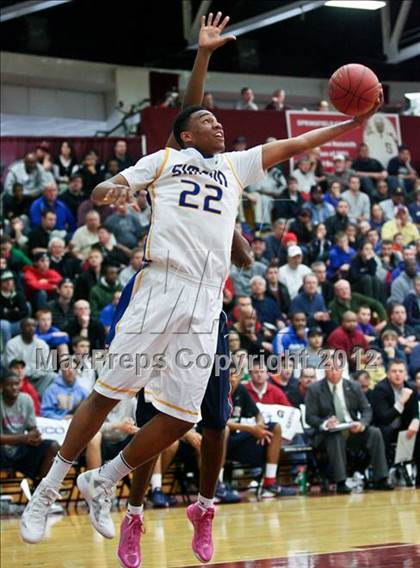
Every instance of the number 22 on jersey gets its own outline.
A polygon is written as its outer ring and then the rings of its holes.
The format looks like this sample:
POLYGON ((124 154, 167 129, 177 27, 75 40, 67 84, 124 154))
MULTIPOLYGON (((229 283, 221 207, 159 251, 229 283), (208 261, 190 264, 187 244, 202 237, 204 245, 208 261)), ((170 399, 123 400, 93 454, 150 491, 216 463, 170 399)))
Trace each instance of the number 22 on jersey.
POLYGON ((198 209, 202 208, 204 211, 219 215, 223 212, 219 209, 214 207, 215 202, 221 201, 223 194, 223 190, 218 186, 211 184, 205 184, 203 186, 191 180, 181 179, 180 182, 188 187, 180 193, 179 202, 180 206, 194 209, 198 209), (203 187, 209 190, 214 194, 204 196, 204 200, 192 198, 199 195, 203 187))

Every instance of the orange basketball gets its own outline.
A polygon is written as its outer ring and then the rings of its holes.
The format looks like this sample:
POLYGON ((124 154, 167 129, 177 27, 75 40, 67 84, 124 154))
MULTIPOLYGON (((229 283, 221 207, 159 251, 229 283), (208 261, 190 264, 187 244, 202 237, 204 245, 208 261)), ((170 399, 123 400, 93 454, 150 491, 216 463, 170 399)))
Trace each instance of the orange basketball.
POLYGON ((368 112, 374 105, 377 101, 381 86, 377 77, 373 71, 367 67, 360 64, 351 63, 343 66, 334 72, 329 81, 329 97, 333 105, 338 111, 351 116, 357 116, 368 112))

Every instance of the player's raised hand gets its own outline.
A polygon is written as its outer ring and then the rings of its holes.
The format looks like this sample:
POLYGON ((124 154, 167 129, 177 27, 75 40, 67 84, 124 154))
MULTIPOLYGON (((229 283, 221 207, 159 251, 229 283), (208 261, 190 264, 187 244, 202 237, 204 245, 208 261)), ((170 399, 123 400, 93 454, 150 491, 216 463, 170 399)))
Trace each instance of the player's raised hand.
POLYGON ((222 19, 222 13, 219 11, 213 19, 213 13, 209 13, 208 17, 202 16, 201 21, 201 25, 199 33, 198 43, 199 49, 207 50, 207 51, 212 52, 230 41, 236 40, 235 35, 221 35, 229 21, 229 15, 222 19))
POLYGON ((354 119, 356 123, 361 124, 365 122, 366 121, 378 111, 383 104, 384 100, 382 85, 381 86, 376 104, 367 113, 358 116, 354 119))

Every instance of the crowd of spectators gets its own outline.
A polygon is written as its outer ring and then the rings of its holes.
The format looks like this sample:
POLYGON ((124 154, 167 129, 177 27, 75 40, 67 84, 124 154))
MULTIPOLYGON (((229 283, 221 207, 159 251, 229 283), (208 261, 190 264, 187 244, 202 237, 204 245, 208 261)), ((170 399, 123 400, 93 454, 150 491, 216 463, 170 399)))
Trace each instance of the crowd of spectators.
MULTIPOLYGON (((254 261, 248 269, 232 268, 224 289, 224 307, 229 319, 229 346, 237 368, 231 373, 234 412, 230 422, 227 457, 264 470, 264 488, 275 486, 282 439, 280 424, 266 423, 258 404, 297 407, 306 403, 307 440, 325 444, 332 469, 331 477, 341 492, 346 492, 346 444, 355 437, 371 456, 376 486, 384 490, 397 432, 405 428, 412 438, 419 431, 418 406, 420 390, 420 182, 406 146, 386 165, 369 156, 369 148, 362 144, 358 157, 352 162, 337 154, 331 174, 323 171, 318 148, 300 160, 289 176, 281 167, 272 168, 261 185, 245 188, 237 226, 251 245, 254 261), (279 356, 279 360, 306 353, 306 362, 272 371, 263 364, 247 364, 247 355, 279 356), (342 369, 323 369, 322 364, 327 349, 346 356, 342 369), (352 422, 349 436, 327 432, 341 422, 352 422)), ((2 459, 34 477, 45 472, 56 445, 43 441, 36 426, 36 415, 67 421, 91 390, 97 376, 91 360, 92 350, 105 349, 105 338, 123 287, 142 264, 144 243, 150 221, 150 211, 144 194, 139 194, 135 208, 98 206, 88 199, 96 184, 132 164, 125 141, 116 142, 113 156, 103 165, 93 149, 79 162, 70 143, 64 140, 55 159, 45 143, 11 165, 4 179, 0 277, 2 392, 0 396, 2 459), (61 357, 77 356, 84 364, 57 372, 50 356, 55 351, 61 357), (38 354, 48 363, 41 368, 38 354)), ((113 457, 135 431, 134 406, 120 404, 85 451, 87 467, 97 467, 104 457, 113 457)), ((256 109, 251 89, 245 88, 237 108, 256 109)), ((270 108, 284 109, 284 90, 275 91, 270 108)), ((235 491, 227 492, 222 479, 218 490, 222 500, 238 501, 235 491)), ((155 477, 156 502, 165 507, 170 501, 163 495, 155 477)), ((420 475, 419 434, 416 444, 417 483, 420 475)), ((240 152, 246 149, 246 139, 237 139, 234 147, 240 152)), ((198 450, 198 438, 194 435, 183 441, 198 450)), ((270 496, 290 494, 285 487, 277 487, 270 496)))

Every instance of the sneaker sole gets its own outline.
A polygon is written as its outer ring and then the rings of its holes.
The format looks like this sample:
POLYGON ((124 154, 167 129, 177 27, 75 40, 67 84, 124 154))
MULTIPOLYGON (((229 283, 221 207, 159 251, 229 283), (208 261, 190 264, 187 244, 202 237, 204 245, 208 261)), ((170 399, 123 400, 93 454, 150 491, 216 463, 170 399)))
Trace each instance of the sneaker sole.
MULTIPOLYGON (((123 568, 127 568, 127 565, 124 563, 123 562, 118 555, 118 553, 117 551, 116 557, 120 566, 123 568)), ((136 567, 136 568, 140 568, 141 566, 141 560, 140 562, 136 567)))
POLYGON ((113 539, 115 536, 115 529, 113 536, 108 533, 104 533, 98 525, 97 526, 96 520, 91 509, 90 498, 86 496, 89 495, 89 485, 85 478, 83 474, 78 476, 76 482, 78 489, 88 505, 89 511, 89 516, 92 524, 96 531, 102 536, 107 539, 113 539))

